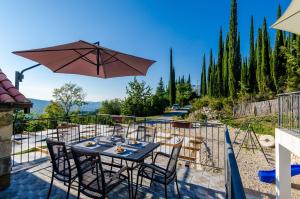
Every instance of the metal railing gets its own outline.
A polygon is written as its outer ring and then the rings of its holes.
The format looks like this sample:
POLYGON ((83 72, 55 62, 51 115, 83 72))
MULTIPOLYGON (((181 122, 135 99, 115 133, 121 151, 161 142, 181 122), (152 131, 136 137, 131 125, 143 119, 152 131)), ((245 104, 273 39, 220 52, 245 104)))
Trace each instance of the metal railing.
POLYGON ((238 167, 233 148, 230 138, 229 132, 227 128, 225 130, 225 161, 224 165, 225 173, 225 182, 226 194, 226 198, 231 199, 244 199, 246 198, 244 190, 239 171, 238 167))
POLYGON ((290 93, 278 94, 278 127, 288 129, 295 132, 300 133, 300 92, 294 92, 290 93))
POLYGON ((193 122, 186 122, 170 120, 164 120, 149 118, 145 118, 130 116, 121 116, 100 114, 94 115, 77 115, 66 118, 54 118, 32 119, 23 120, 15 119, 13 127, 12 148, 12 162, 13 166, 24 163, 48 157, 48 152, 45 141, 47 137, 54 138, 59 138, 60 134, 65 134, 65 141, 74 142, 99 136, 104 136, 111 135, 114 130, 114 124, 118 123, 122 126, 122 130, 129 138, 133 138, 137 135, 135 133, 139 126, 156 127, 157 131, 155 142, 159 142, 160 146, 157 150, 163 152, 170 153, 173 145, 176 141, 175 137, 184 137, 183 147, 180 155, 180 159, 190 163, 217 168, 224 168, 224 154, 223 150, 224 140, 224 127, 220 124, 193 122))

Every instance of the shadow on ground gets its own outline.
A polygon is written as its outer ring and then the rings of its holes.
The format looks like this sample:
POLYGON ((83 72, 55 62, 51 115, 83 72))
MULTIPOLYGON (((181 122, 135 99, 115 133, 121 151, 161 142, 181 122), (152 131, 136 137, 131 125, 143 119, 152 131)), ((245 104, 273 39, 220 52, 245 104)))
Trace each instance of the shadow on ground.
MULTIPOLYGON (((42 177, 40 176, 38 177, 36 172, 45 172, 48 169, 46 168, 41 169, 33 172, 24 171, 20 171, 12 175, 11 182, 11 186, 7 189, 1 192, 0 193, 0 199, 42 199, 46 198, 50 184, 49 183, 49 176, 42 177)), ((197 184, 189 183, 191 176, 195 176, 190 172, 190 169, 186 169, 181 174, 179 178, 179 183, 180 191, 182 198, 188 199, 199 198, 224 198, 224 192, 212 189, 197 184)), ((137 198, 155 199, 156 198, 164 198, 164 189, 163 185, 158 184, 154 183, 151 188, 147 185, 139 188, 138 191, 137 198)), ((66 186, 59 182, 55 181, 51 194, 51 198, 56 199, 66 198, 66 186)), ((128 191, 127 184, 122 184, 115 189, 109 194, 108 198, 128 199, 128 191)), ((177 193, 175 183, 171 183, 168 187, 168 198, 177 198, 177 193)), ((77 191, 77 184, 75 181, 71 190, 70 199, 74 199, 76 195, 77 191)))

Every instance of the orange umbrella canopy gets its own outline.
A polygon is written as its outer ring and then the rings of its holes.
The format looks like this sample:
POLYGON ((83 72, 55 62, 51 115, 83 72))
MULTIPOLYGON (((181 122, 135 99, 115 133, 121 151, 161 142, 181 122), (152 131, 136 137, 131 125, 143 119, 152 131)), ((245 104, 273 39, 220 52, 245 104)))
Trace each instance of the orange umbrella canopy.
POLYGON ((133 76, 146 75, 148 69, 155 61, 123 53, 103 47, 99 45, 80 40, 80 41, 70 43, 61 45, 37 49, 12 52, 15 54, 34 61, 47 67, 54 72, 61 73, 84 75, 102 78, 108 78, 126 76, 133 76))

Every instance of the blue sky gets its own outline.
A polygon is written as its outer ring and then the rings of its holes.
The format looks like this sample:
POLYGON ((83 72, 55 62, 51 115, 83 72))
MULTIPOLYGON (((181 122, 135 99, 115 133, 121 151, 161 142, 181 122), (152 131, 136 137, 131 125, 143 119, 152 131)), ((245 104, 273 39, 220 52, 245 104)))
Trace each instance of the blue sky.
MULTIPOLYGON (((192 83, 196 84, 200 79, 202 57, 204 53, 208 54, 211 47, 216 56, 220 26, 224 31, 228 30, 230 10, 230 0, 189 0, 185 1, 173 0, 125 0, 109 0, 69 1, 53 0, 43 1, 29 0, 23 1, 7 0, 0 3, 0 67, 13 82, 15 71, 23 69, 36 63, 10 53, 16 50, 24 50, 44 47, 82 40, 93 42, 99 41, 102 46, 158 61, 149 69, 147 76, 137 78, 147 82, 154 90, 161 76, 167 84, 169 76, 169 48, 173 48, 174 63, 176 70, 176 75, 186 75, 191 74, 192 83)), ((126 94, 126 85, 134 77, 127 77, 107 79, 53 73, 45 67, 39 67, 25 73, 25 77, 19 88, 27 97, 42 99, 51 99, 53 89, 62 85, 67 82, 75 83, 81 86, 87 94, 87 100, 96 101, 115 98, 124 98, 126 94)), ((250 17, 254 14, 255 28, 261 25, 264 16, 266 16, 269 27, 276 19, 276 13, 279 2, 284 11, 291 0, 238 0, 238 16, 239 30, 241 34, 241 50, 244 55, 248 54, 249 44, 249 33, 250 17)), ((270 30, 272 43, 276 31, 270 30)))

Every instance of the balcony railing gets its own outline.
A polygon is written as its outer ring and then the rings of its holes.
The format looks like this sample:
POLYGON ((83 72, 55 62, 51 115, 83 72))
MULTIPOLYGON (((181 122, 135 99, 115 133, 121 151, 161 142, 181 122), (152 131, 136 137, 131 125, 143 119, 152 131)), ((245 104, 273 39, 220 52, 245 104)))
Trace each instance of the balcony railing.
POLYGON ((12 139, 12 162, 13 166, 42 159, 48 157, 48 152, 45 141, 47 137, 56 138, 62 133, 66 134, 68 142, 74 142, 98 136, 104 136, 111 135, 114 130, 114 125, 117 123, 122 126, 120 130, 130 138, 135 138, 134 132, 139 128, 137 126, 156 127, 157 133, 155 141, 160 143, 159 151, 170 153, 173 145, 176 141, 175 137, 183 137, 184 141, 182 151, 180 155, 181 160, 189 164, 202 165, 221 169, 224 168, 224 155, 223 148, 224 142, 224 127, 220 124, 193 122, 188 122, 164 120, 149 118, 145 118, 130 116, 120 116, 112 115, 97 114, 93 115, 77 115, 67 118, 45 118, 41 119, 17 120, 14 121, 14 133, 12 139))
POLYGON ((295 132, 300 133, 300 92, 295 92, 291 93, 286 93, 278 95, 278 127, 288 129, 295 132))
POLYGON ((157 151, 170 153, 172 146, 176 141, 175 137, 183 137, 184 141, 180 157, 181 161, 191 164, 212 167, 220 169, 225 169, 225 181, 227 198, 245 198, 245 195, 238 168, 228 131, 223 125, 214 123, 188 122, 135 117, 131 116, 101 115, 78 115, 67 118, 50 118, 23 120, 14 120, 14 133, 12 139, 12 164, 15 166, 25 163, 30 163, 39 160, 48 159, 48 152, 45 142, 46 138, 55 138, 59 137, 61 132, 65 134, 64 140, 70 142, 75 142, 99 136, 104 136, 111 135, 114 130, 115 123, 118 127, 122 126, 121 130, 130 138, 136 137, 134 133, 139 126, 145 126, 157 130, 155 141, 161 144, 157 151))
POLYGON ((239 171, 238 167, 233 148, 230 138, 228 129, 225 129, 225 167, 224 165, 225 171, 225 182, 226 194, 226 198, 231 199, 244 199, 246 198, 244 190, 239 171))

